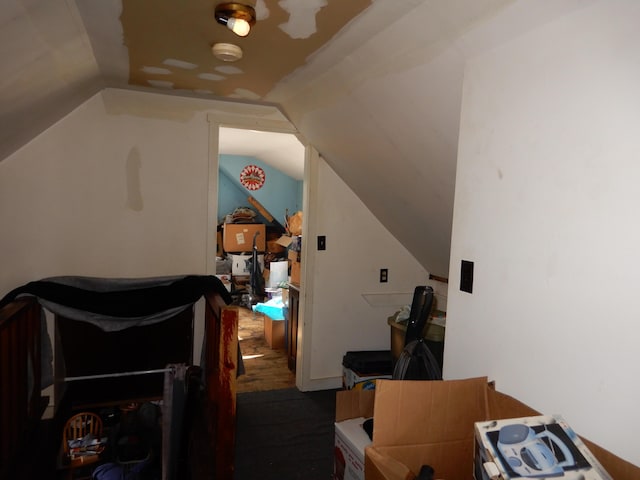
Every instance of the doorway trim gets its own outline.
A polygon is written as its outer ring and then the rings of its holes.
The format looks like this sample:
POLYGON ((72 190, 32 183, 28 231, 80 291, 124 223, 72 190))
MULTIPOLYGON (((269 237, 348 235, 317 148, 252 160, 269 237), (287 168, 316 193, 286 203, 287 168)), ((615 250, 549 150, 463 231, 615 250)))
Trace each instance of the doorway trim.
MULTIPOLYGON (((297 130, 276 107, 258 107, 268 109, 270 115, 266 116, 264 110, 260 116, 254 111, 243 114, 208 114, 209 130, 208 196, 207 217, 210 223, 207 227, 206 267, 208 274, 214 275, 216 267, 215 262, 217 247, 218 193, 219 173, 219 149, 220 127, 264 131, 295 135, 305 148, 304 159, 303 198, 302 202, 303 218, 303 238, 306 234, 308 228, 310 160, 313 156, 315 151, 300 134, 297 130)), ((302 263, 300 293, 298 333, 298 345, 296 363, 296 386, 303 391, 308 390, 309 368, 311 336, 310 331, 305 335, 305 318, 310 319, 310 313, 305 300, 308 293, 312 291, 311 279, 307 278, 309 256, 307 254, 306 242, 302 242, 301 263, 302 263)))

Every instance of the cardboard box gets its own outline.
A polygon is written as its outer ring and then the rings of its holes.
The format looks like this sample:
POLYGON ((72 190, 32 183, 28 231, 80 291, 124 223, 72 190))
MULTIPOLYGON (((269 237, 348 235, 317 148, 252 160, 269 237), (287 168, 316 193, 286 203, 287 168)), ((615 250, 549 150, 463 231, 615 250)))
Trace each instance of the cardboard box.
POLYGON ((365 390, 371 390, 375 389, 376 381, 380 379, 391 379, 393 375, 369 374, 371 375, 360 374, 352 369, 343 366, 343 387, 348 390, 352 389, 365 390))
POLYGON ((223 247, 222 231, 218 230, 217 229, 216 236, 216 256, 219 257, 223 257, 224 254, 223 247))
POLYGON ((276 243, 284 248, 287 248, 292 242, 292 237, 288 235, 283 235, 277 239, 276 243))
POLYGON ((561 416, 541 415, 481 422, 475 424, 475 461, 474 470, 475 480, 504 480, 535 477, 561 477, 568 480, 608 480, 612 479, 581 440, 561 416))
MULTIPOLYGON (((375 408, 372 444, 365 449, 365 476, 367 480, 407 480, 415 477, 423 465, 429 465, 435 469, 435 478, 450 480, 473 479, 474 471, 475 422, 541 415, 540 413, 514 398, 490 388, 485 377, 472 379, 443 381, 413 381, 377 380, 375 391, 375 408)), ((585 442, 607 472, 617 480, 631 480, 640 478, 640 469, 590 442, 585 442)))
MULTIPOLYGON (((287 257, 290 263, 290 282, 300 286, 301 280, 301 273, 300 250, 290 248, 287 253, 287 257)), ((293 237, 294 240, 302 237, 293 237)), ((298 242, 297 245, 301 245, 301 242, 298 242)), ((292 245, 296 245, 295 241, 292 245)))
POLYGON ((232 275, 232 289, 239 290, 241 290, 245 288, 249 285, 251 279, 250 276, 246 275, 232 275))
POLYGON ((363 427, 364 422, 368 419, 364 417, 358 417, 335 423, 335 442, 334 480, 364 480, 365 448, 372 442, 363 427))
POLYGON ((256 239, 256 246, 259 252, 265 252, 266 238, 266 228, 264 224, 235 224, 225 223, 223 226, 223 247, 226 252, 252 252, 254 235, 257 233, 259 234, 256 239))
POLYGON ((294 262, 299 262, 300 260, 300 251, 288 250, 287 255, 289 261, 294 262))
POLYGON ((266 245, 266 250, 267 252, 276 254, 283 253, 286 249, 285 247, 278 243, 278 242, 277 238, 276 240, 267 240, 266 245))
MULTIPOLYGON (((253 254, 230 254, 229 256, 232 261, 232 274, 234 277, 249 276, 251 275, 250 264, 253 254)), ((258 262, 262 271, 264 271, 264 255, 259 253, 258 258, 258 262)))
POLYGON ((284 349, 285 347, 284 320, 275 320, 264 313, 264 324, 265 338, 270 348, 275 349, 284 349))
POLYGON ((301 263, 299 262, 291 262, 290 282, 294 284, 299 285, 301 284, 301 263))
POLYGON ((473 474, 474 422, 489 420, 487 377, 473 379, 446 381, 413 381, 379 380, 376 385, 373 437, 372 445, 365 450, 365 473, 367 480, 405 480, 418 473, 423 465, 429 465, 435 469, 435 478, 458 480, 471 479, 473 474))
POLYGON ((364 480, 365 448, 372 442, 362 427, 364 420, 373 417, 374 391, 352 390, 336 392, 336 401, 335 444, 334 455, 334 469, 333 480, 364 480))

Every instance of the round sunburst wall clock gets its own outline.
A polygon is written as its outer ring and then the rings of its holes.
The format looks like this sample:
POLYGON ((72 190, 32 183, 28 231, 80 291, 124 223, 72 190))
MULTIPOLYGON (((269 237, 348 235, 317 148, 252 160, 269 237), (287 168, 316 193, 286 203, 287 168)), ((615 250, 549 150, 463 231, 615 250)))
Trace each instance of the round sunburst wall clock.
POLYGON ((243 186, 249 190, 253 191, 260 189, 264 185, 266 177, 263 169, 258 166, 254 165, 248 165, 244 167, 240 174, 240 181, 243 186))

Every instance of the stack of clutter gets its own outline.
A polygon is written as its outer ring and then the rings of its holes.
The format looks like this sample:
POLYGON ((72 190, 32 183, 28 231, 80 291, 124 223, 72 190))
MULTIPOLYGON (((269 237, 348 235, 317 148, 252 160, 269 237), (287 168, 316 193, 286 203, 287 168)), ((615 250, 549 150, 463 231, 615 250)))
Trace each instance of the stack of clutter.
POLYGON ((218 248, 216 260, 216 274, 233 294, 245 294, 251 299, 246 306, 254 305, 266 296, 265 288, 277 288, 286 286, 289 280, 289 263, 287 257, 287 242, 283 245, 280 239, 282 235, 282 226, 259 222, 257 213, 248 207, 238 207, 231 213, 224 216, 224 220, 218 227, 218 248), (257 265, 253 265, 254 255, 257 260, 257 265))
POLYGON ((266 342, 273 349, 285 349, 285 331, 286 317, 285 310, 286 306, 283 300, 282 289, 269 289, 268 294, 271 298, 264 302, 259 302, 251 308, 255 311, 263 314, 264 329, 266 342))

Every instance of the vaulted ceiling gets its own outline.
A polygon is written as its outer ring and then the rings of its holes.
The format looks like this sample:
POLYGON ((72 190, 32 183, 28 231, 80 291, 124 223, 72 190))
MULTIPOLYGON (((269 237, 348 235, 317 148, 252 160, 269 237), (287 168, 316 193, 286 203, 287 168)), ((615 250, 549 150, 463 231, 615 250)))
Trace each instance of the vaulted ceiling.
POLYGON ((0 5, 0 160, 104 87, 136 89, 199 97, 277 105, 367 206, 428 271, 442 276, 448 273, 458 135, 464 66, 467 59, 571 10, 584 7, 591 0, 558 0, 550 3, 533 0, 246 0, 256 10, 257 22, 248 37, 239 38, 214 20, 213 9, 220 0, 4 0, 0 5), (214 43, 233 43, 242 49, 242 59, 232 63, 214 58, 211 48, 214 43))

